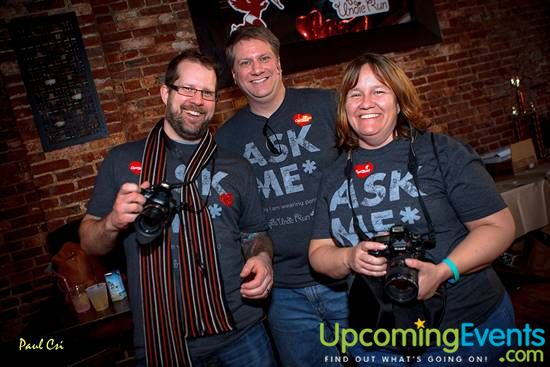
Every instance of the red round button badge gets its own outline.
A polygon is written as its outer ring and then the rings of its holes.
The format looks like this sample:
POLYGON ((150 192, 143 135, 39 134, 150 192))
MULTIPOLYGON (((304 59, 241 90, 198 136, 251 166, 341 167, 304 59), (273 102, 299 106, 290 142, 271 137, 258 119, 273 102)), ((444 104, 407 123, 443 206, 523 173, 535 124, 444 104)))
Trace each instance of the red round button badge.
POLYGON ((294 115, 294 123, 299 126, 302 127, 307 125, 311 123, 312 119, 312 115, 308 113, 304 113, 304 114, 299 113, 294 115))
POLYGON ((138 161, 131 161, 129 165, 129 170, 133 173, 140 176, 142 168, 142 163, 138 161))
POLYGON ((368 162, 364 164, 359 164, 355 165, 354 169, 356 174, 358 178, 362 179, 367 177, 372 173, 374 169, 374 165, 370 162, 368 162))
POLYGON ((232 193, 224 193, 219 195, 219 201, 228 207, 232 206, 233 202, 233 197, 232 193))

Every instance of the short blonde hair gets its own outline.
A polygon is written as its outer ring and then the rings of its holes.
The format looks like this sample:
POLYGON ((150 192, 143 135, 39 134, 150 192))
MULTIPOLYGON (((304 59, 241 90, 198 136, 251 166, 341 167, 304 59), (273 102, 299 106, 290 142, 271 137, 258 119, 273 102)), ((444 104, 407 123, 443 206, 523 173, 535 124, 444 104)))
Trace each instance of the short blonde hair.
POLYGON ((231 69, 233 69, 235 58, 234 48, 237 43, 243 40, 249 40, 253 39, 263 41, 270 45, 272 51, 277 58, 279 58, 280 42, 278 38, 267 28, 263 26, 242 26, 232 32, 227 42, 225 51, 227 63, 231 69))

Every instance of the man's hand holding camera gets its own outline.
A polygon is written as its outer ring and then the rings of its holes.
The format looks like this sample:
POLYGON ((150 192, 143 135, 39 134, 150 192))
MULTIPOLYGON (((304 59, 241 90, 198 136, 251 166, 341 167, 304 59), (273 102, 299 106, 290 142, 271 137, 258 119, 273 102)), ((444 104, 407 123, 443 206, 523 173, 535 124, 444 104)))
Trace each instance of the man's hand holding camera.
POLYGON ((115 231, 121 231, 127 228, 129 224, 133 223, 138 215, 140 214, 143 209, 143 205, 146 201, 145 197, 141 194, 141 188, 147 188, 150 186, 148 182, 144 182, 141 187, 133 183, 124 183, 120 188, 115 199, 111 213, 108 215, 108 219, 106 222, 107 231, 110 225, 115 231))
POLYGON ((117 194, 110 213, 103 217, 99 217, 88 214, 83 218, 79 229, 80 242, 82 247, 88 254, 97 255, 104 255, 113 249, 117 243, 117 238, 120 232, 126 229, 133 222, 143 209, 145 198, 141 193, 141 188, 147 188, 150 186, 148 182, 144 182, 141 187, 133 183, 124 183, 120 188, 117 194))

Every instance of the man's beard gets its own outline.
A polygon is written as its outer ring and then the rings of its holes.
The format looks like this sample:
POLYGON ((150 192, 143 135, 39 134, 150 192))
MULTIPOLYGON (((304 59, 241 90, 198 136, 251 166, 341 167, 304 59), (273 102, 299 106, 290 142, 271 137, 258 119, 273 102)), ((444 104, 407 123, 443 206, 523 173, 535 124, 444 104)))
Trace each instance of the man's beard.
MULTIPOLYGON (((184 120, 181 111, 174 111, 171 109, 167 109, 165 118, 176 133, 177 135, 186 140, 197 140, 201 138, 204 134, 206 132, 209 121, 205 120, 198 128, 192 130, 185 127, 184 120)), ((205 111, 195 108, 191 108, 188 106, 182 106, 181 109, 186 109, 195 111, 203 113, 205 111)))

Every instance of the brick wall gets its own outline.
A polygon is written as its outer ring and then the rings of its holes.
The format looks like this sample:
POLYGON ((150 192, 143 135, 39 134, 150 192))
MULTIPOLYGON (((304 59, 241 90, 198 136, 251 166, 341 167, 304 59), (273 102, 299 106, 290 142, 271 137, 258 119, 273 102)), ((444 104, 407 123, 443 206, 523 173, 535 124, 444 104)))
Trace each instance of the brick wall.
MULTIPOLYGON (((114 145, 142 137, 163 114, 164 108, 159 97, 159 86, 167 61, 182 49, 197 46, 186 0, 53 0, 44 3, 10 2, 0 9, 0 133, 0 230, 0 341, 17 336, 30 318, 49 297, 51 287, 48 276, 44 272, 48 259, 44 242, 45 234, 72 219, 82 217, 100 163, 106 151, 114 145), (43 152, 7 30, 8 21, 19 16, 53 14, 70 10, 76 12, 109 132, 108 138, 50 152, 43 152)), ((402 65, 421 93, 427 115, 452 135, 471 144, 481 153, 510 143, 513 135, 509 114, 515 99, 508 79, 515 74, 521 77, 528 96, 542 113, 547 113, 550 103, 550 92, 547 87, 550 82, 548 25, 550 21, 550 2, 543 0, 490 0, 483 2, 471 0, 434 0, 443 37, 443 43, 388 55, 402 65)), ((337 87, 343 64, 285 76, 285 82, 290 86, 337 87)), ((235 86, 222 91, 213 125, 221 124, 246 102, 235 86)))
POLYGON ((0 134, 2 138, 0 144, 0 295, 0 329, 3 333, 9 330, 18 330, 25 321, 21 317, 32 312, 31 309, 49 296, 49 277, 42 270, 49 260, 43 247, 45 218, 40 203, 40 195, 33 181, 28 158, 10 106, 8 97, 3 87, 4 81, 0 79, 0 134))

